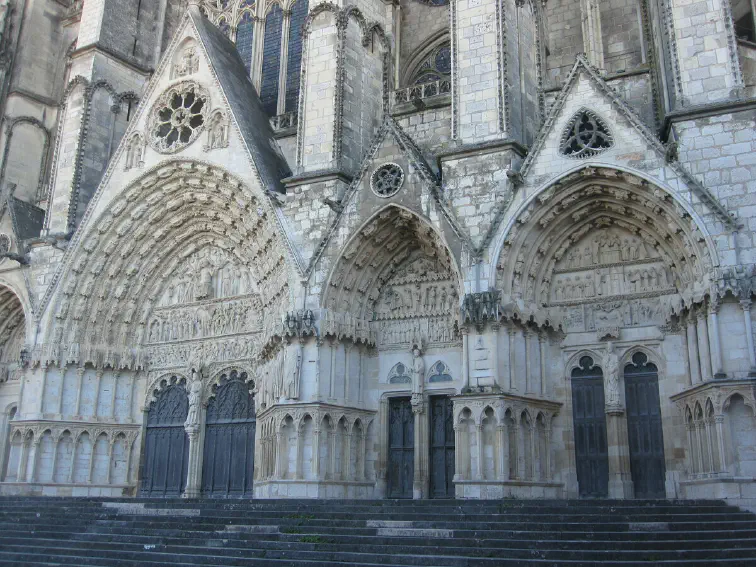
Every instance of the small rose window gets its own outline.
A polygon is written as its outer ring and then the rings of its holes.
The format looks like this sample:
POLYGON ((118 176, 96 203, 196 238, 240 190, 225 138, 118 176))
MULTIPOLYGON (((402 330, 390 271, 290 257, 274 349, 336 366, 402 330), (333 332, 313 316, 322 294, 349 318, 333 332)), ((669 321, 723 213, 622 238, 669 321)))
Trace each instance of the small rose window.
POLYGON ((185 147, 194 141, 198 136, 206 122, 208 107, 208 97, 198 85, 191 83, 183 83, 172 88, 161 96, 153 109, 151 142, 154 148, 162 153, 173 153, 185 147))
POLYGON ((387 198, 396 194, 402 186, 404 181, 404 173, 402 169, 398 164, 392 163, 387 163, 377 168, 374 172, 371 178, 371 187, 375 194, 381 197, 387 198))

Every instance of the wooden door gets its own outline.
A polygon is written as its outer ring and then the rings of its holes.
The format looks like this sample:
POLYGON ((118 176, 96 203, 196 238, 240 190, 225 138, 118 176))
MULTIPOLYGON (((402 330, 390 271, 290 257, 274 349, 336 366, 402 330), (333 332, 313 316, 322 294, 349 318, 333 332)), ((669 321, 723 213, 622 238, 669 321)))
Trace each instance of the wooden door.
POLYGON ((625 382, 628 433, 631 469, 635 496, 639 498, 666 498, 663 438, 657 368, 654 364, 648 363, 647 358, 643 353, 637 353, 632 357, 632 362, 626 366, 624 374, 625 382))
POLYGON ((388 492, 389 498, 412 498, 413 494, 414 457, 414 418, 411 405, 411 398, 391 398, 389 405, 389 425, 388 492))
POLYGON ((580 361, 580 368, 573 371, 571 379, 577 477, 580 497, 608 497, 608 454, 603 374, 601 368, 595 365, 590 357, 583 357, 580 361))
POLYGON ((254 400, 247 383, 247 374, 234 371, 227 375, 223 375, 208 405, 206 419, 202 482, 202 496, 215 497, 252 497, 253 491, 254 455, 256 422, 254 400))
POLYGON ((430 498, 454 498, 455 492, 453 481, 455 469, 455 442, 453 426, 453 404, 451 398, 447 396, 430 397, 430 498))
POLYGON ((188 411, 188 397, 184 384, 174 383, 159 393, 156 400, 150 404, 147 421, 142 474, 141 495, 149 497, 176 497, 181 495, 185 486, 187 473, 189 441, 184 426, 188 411))

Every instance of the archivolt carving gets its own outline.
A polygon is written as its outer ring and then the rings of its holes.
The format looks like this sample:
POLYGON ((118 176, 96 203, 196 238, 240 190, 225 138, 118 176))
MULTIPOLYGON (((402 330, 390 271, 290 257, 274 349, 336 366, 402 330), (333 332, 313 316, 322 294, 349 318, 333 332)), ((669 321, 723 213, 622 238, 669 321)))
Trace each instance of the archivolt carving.
POLYGON ((330 313, 348 313, 362 320, 369 321, 376 332, 379 347, 400 346, 408 349, 412 344, 451 343, 457 340, 456 323, 459 300, 456 270, 451 256, 435 230, 421 222, 415 214, 399 207, 389 206, 374 217, 347 245, 331 275, 324 301, 330 313))
POLYGON ((708 289, 707 276, 713 264, 705 238, 688 213, 665 192, 631 175, 613 170, 587 168, 538 195, 518 216, 505 238, 498 265, 499 278, 507 274, 507 279, 499 282, 507 301, 522 305, 532 305, 534 310, 547 309, 554 320, 561 320, 566 329, 586 330, 661 323, 687 303, 700 299, 708 289))
MULTIPOLYGON (((140 347, 148 338, 148 324, 154 308, 166 302, 170 285, 176 286, 174 275, 187 268, 192 257, 211 247, 237 270, 246 274, 246 291, 257 290, 265 300, 256 305, 262 314, 283 301, 288 285, 284 249, 278 241, 275 221, 248 188, 221 169, 189 162, 175 161, 151 171, 123 192, 82 237, 76 260, 62 280, 67 282, 59 291, 56 313, 56 329, 51 341, 36 350, 34 358, 49 360, 63 359, 77 363, 109 364, 115 367, 143 367, 146 362, 140 347)), ((223 276, 215 283, 211 272, 209 287, 199 297, 194 287, 192 299, 215 298, 220 285, 222 296, 227 295, 225 286, 240 293, 245 277, 236 282, 226 282, 223 276)), ((205 270, 200 258, 196 267, 198 279, 205 270)), ((275 309, 272 318, 277 320, 279 310, 275 309)), ((249 351, 250 340, 247 345, 237 345, 249 351)))

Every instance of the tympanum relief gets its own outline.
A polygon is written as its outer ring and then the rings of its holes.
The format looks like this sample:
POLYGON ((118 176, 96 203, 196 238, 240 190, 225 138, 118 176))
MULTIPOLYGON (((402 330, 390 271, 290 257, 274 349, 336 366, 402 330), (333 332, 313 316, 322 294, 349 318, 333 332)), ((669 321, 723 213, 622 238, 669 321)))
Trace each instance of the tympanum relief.
POLYGON ((375 304, 372 324, 377 331, 378 348, 407 348, 413 341, 428 345, 441 345, 453 343, 458 339, 454 315, 458 302, 458 295, 450 272, 432 258, 421 255, 410 260, 397 270, 383 287, 375 304))
POLYGON ((252 357, 254 341, 248 338, 239 339, 235 336, 260 333, 261 325, 259 298, 254 294, 251 281, 245 267, 240 265, 228 252, 218 248, 206 248, 191 255, 178 266, 175 276, 166 284, 156 308, 150 316, 146 341, 150 348, 152 367, 172 366, 181 361, 188 361, 193 351, 199 349, 206 360, 225 361, 252 357))
POLYGON ((552 276, 548 301, 551 306, 560 308, 565 317, 566 331, 607 331, 610 336, 613 328, 661 324, 664 318, 664 300, 677 292, 671 271, 654 247, 648 245, 639 237, 618 229, 610 228, 591 233, 566 250, 557 261, 552 276))

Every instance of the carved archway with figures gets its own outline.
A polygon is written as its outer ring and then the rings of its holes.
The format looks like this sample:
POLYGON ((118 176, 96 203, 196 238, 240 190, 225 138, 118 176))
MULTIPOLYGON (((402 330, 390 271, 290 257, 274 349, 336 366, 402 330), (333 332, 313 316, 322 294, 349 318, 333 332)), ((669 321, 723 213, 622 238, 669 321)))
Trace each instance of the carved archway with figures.
POLYGON ((547 311, 551 320, 560 324, 566 332, 593 332, 613 336, 619 328, 663 324, 671 314, 678 313, 684 305, 702 298, 709 286, 706 280, 713 264, 709 244, 688 210, 667 192, 634 175, 612 169, 586 168, 569 176, 538 194, 522 208, 509 226, 499 255, 496 284, 508 301, 529 307, 534 311, 547 311))

